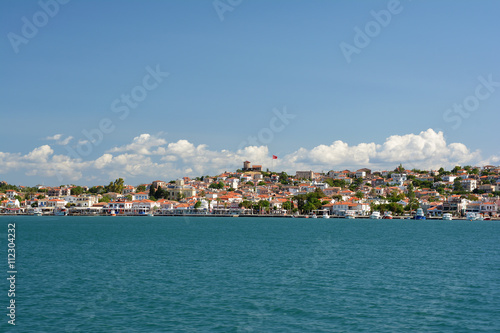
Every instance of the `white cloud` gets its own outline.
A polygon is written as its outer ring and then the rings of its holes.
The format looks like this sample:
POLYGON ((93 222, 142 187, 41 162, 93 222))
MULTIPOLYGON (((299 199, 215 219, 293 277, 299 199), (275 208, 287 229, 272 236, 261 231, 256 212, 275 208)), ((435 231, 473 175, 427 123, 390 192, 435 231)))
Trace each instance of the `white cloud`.
MULTIPOLYGON (((166 140, 161 138, 156 137, 149 134, 142 134, 139 136, 134 138, 131 144, 119 147, 112 148, 107 152, 133 152, 144 155, 150 155, 154 153, 150 149, 154 147, 162 146, 162 145, 166 144, 166 140)), ((158 151, 155 153, 159 153, 158 151)))
POLYGON ((73 138, 73 136, 69 136, 63 140, 62 139, 63 135, 61 134, 54 134, 56 135, 46 137, 45 139, 48 140, 52 141, 56 141, 56 144, 61 145, 67 145, 73 138))
POLYGON ((24 157, 28 160, 30 160, 36 162, 42 163, 47 162, 48 158, 54 153, 53 149, 48 145, 43 145, 43 146, 36 148, 31 152, 24 157))
POLYGON ((73 138, 73 136, 68 136, 66 139, 58 141, 57 144, 62 145, 67 145, 73 138))
POLYGON ((61 139, 60 138, 62 137, 62 134, 55 134, 54 136, 50 136, 46 137, 46 140, 52 140, 56 141, 61 139))
MULTIPOLYGON (((242 162, 246 160, 262 165, 264 169, 274 166, 274 170, 293 173, 298 170, 323 171, 366 167, 376 170, 393 168, 401 163, 407 168, 418 168, 423 169, 443 167, 449 169, 456 165, 474 165, 499 164, 500 156, 482 157, 479 151, 472 151, 462 143, 447 143, 443 133, 430 129, 417 134, 395 135, 390 136, 382 143, 362 143, 352 146, 342 141, 336 141, 330 144, 321 144, 311 149, 300 148, 288 154, 280 156, 278 160, 273 160, 267 146, 249 146, 236 151, 220 150, 210 150, 206 144, 196 145, 183 139, 169 143, 155 135, 143 134, 134 138, 130 144, 112 149, 94 160, 83 161, 56 154, 51 146, 43 145, 34 149, 27 154, 0 152, 0 174, 20 171, 30 176, 42 177, 58 177, 58 183, 65 181, 74 182, 85 179, 97 183, 105 183, 120 176, 131 182, 144 182, 154 179, 169 180, 184 176, 214 175, 223 171, 231 171, 242 167, 242 162)), ((71 136, 61 141, 63 135, 56 135, 52 137, 56 142, 70 140, 71 136)))

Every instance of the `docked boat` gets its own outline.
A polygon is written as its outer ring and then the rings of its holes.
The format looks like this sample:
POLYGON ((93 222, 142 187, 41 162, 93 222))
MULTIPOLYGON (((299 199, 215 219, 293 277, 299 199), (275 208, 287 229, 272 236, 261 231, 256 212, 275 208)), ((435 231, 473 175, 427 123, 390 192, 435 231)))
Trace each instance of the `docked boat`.
POLYGON ((478 213, 474 212, 467 212, 466 215, 466 219, 470 221, 482 221, 484 219, 482 215, 478 213))
POLYGON ((393 217, 390 211, 386 211, 383 216, 382 219, 393 219, 393 217))
POLYGON ((422 208, 418 208, 416 212, 416 214, 414 218, 416 220, 426 220, 426 218, 422 208))
POLYGON ((53 215, 58 216, 67 216, 68 214, 68 213, 67 209, 63 208, 58 208, 53 211, 53 215))
POLYGON ((315 214, 314 213, 311 217, 315 219, 316 217, 317 219, 317 215, 315 214))
POLYGON ((331 218, 330 217, 328 214, 324 214, 322 217, 322 218, 327 219, 331 218))
POLYGON ((370 215, 370 219, 381 219, 381 215, 379 211, 375 211, 370 215))
POLYGON ((110 213, 111 216, 116 216, 116 214, 115 210, 111 210, 110 213))
POLYGON ((445 213, 444 215, 443 213, 442 219, 445 220, 452 220, 453 218, 452 219, 452 214, 450 213, 445 213))
POLYGON ((345 218, 350 219, 355 219, 355 212, 352 210, 347 210, 345 213, 345 218))

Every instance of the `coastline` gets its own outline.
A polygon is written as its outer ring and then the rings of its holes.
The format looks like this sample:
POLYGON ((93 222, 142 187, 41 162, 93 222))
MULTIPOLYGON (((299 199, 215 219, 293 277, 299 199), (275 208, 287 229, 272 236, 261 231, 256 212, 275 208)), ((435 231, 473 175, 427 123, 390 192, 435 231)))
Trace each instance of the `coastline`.
MULTIPOLYGON (((289 218, 312 219, 310 220, 319 219, 323 219, 320 215, 316 218, 312 218, 311 215, 296 215, 292 217, 291 215, 280 215, 258 214, 156 214, 152 215, 142 214, 138 214, 134 215, 132 214, 112 216, 107 214, 96 214, 92 215, 88 214, 70 214, 65 216, 78 217, 111 217, 109 218, 118 217, 210 217, 217 218, 215 217, 224 218, 281 218, 279 219, 289 218)), ((0 214, 0 217, 33 216, 36 216, 32 214, 21 213, 17 214, 0 214)), ((401 220, 418 221, 413 218, 409 218, 408 216, 393 216, 392 220, 401 220)), ((356 216, 354 220, 358 219, 363 220, 372 220, 377 221, 377 219, 371 219, 370 216, 356 216)), ((424 221, 432 220, 433 221, 444 221, 442 217, 427 217, 424 221)), ((330 215, 328 219, 339 219, 352 220, 343 216, 332 216, 330 215)), ((453 221, 468 221, 467 217, 453 217, 453 221)), ((493 217, 489 220, 483 220, 486 221, 500 221, 500 217, 493 217)), ((58 215, 43 214, 42 217, 54 217, 58 215)), ((474 223, 479 221, 470 221, 474 223)))

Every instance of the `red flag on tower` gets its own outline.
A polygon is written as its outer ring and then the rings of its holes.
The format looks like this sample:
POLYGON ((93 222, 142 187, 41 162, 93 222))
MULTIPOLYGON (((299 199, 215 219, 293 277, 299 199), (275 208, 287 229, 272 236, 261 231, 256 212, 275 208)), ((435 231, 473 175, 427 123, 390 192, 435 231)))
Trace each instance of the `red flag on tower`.
POLYGON ((279 158, 275 155, 272 155, 273 160, 274 159, 278 159, 279 158))

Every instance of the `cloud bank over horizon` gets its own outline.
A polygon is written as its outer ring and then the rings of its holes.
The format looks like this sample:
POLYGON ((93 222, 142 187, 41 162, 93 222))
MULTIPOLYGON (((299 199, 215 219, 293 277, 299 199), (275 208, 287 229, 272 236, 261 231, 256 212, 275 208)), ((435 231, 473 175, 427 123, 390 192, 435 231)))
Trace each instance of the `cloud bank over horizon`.
MULTIPOLYGON (((159 134, 154 135, 146 133, 134 138, 130 143, 110 149, 96 159, 73 158, 63 154, 56 154, 53 147, 48 144, 35 148, 28 154, 0 152, 0 179, 12 177, 16 173, 18 178, 27 180, 21 184, 28 185, 28 179, 40 183, 55 185, 70 183, 89 185, 103 184, 120 177, 124 178, 127 184, 136 185, 158 179, 171 180, 184 176, 195 177, 205 175, 214 175, 224 171, 233 171, 241 167, 244 160, 248 160, 255 164, 259 164, 274 171, 285 171, 292 175, 298 170, 312 170, 316 172, 345 169, 357 169, 365 167, 375 170, 391 170, 401 163, 408 169, 435 169, 442 167, 449 169, 456 165, 475 165, 498 164, 500 156, 482 156, 480 150, 472 151, 463 143, 447 143, 443 132, 429 129, 418 134, 394 135, 390 136, 382 143, 361 143, 355 146, 339 140, 326 144, 321 144, 311 149, 302 148, 272 160, 272 155, 267 146, 248 146, 237 151, 221 150, 210 150, 206 144, 196 145, 183 139, 170 143, 159 134)), ((68 145, 73 137, 57 134, 45 140, 54 141, 56 145, 68 145)))

